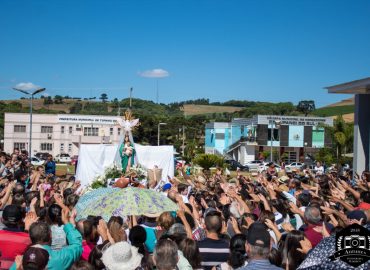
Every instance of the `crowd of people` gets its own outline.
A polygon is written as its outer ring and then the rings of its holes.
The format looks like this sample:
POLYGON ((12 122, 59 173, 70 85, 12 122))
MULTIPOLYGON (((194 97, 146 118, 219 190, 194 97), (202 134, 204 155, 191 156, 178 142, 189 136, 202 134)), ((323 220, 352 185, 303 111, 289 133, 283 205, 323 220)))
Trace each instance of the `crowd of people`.
MULTIPOLYGON (((334 170, 326 173, 317 165, 318 170, 305 169, 288 172, 275 170, 273 163, 265 172, 252 175, 238 171, 234 177, 225 176, 221 167, 212 173, 206 171, 196 176, 181 170, 182 177, 174 177, 161 187, 160 192, 178 205, 178 211, 142 216, 113 216, 107 221, 97 216, 90 216, 85 219, 76 220, 76 205, 81 195, 80 182, 73 177, 67 179, 55 177, 55 164, 50 155, 46 166, 33 167, 28 160, 27 152, 16 149, 11 155, 0 153, 0 206, 1 212, 0 235, 0 269, 75 269, 142 270, 203 269, 207 270, 222 269, 254 269, 355 269, 341 260, 330 261, 329 256, 335 252, 335 235, 341 230, 355 223, 369 230, 370 212, 370 173, 366 171, 360 176, 350 170, 334 170)), ((366 262, 356 269, 370 269, 370 263, 366 262)))

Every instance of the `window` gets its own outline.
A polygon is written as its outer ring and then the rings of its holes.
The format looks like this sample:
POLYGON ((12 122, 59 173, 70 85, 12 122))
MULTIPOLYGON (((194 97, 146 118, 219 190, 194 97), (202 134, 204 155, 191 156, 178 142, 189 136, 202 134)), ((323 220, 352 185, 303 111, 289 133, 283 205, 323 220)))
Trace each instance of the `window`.
POLYGON ((110 128, 110 135, 113 135, 113 128, 110 128))
POLYGON ((60 151, 63 152, 64 150, 64 143, 61 143, 60 146, 60 151))
POLYGON ((26 126, 24 125, 14 125, 14 132, 21 132, 25 133, 26 131, 26 126))
MULTIPOLYGON (((274 127, 273 132, 273 136, 272 140, 273 139, 272 141, 278 141, 280 140, 279 135, 280 135, 279 130, 280 129, 275 129, 274 127)), ((268 131, 268 141, 271 141, 271 128, 269 128, 268 131)))
POLYGON ((225 134, 223 133, 216 133, 216 137, 215 135, 216 139, 222 140, 220 139, 225 139, 225 134))
POLYGON ((51 143, 41 143, 41 151, 52 151, 52 147, 53 148, 51 143))
POLYGON ((99 134, 99 128, 91 127, 84 127, 84 136, 98 136, 99 134))
POLYGON ((25 149, 26 148, 26 144, 21 142, 15 142, 14 145, 14 149, 17 148, 21 150, 25 149))
POLYGON ((61 132, 63 135, 65 131, 65 127, 63 126, 61 126, 61 132))
POLYGON ((41 133, 53 133, 53 127, 51 126, 41 126, 41 133))
POLYGON ((72 126, 69 126, 69 134, 72 134, 73 128, 72 126))
POLYGON ((69 144, 68 147, 68 151, 71 152, 72 150, 72 144, 69 144))
POLYGON ((122 134, 121 133, 121 128, 118 128, 117 131, 118 135, 122 134))

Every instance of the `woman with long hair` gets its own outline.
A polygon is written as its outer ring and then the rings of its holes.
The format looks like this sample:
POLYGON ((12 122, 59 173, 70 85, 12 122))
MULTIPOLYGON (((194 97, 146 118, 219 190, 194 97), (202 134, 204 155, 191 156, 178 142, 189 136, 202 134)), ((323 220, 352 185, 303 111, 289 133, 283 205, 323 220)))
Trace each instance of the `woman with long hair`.
POLYGON ((229 250, 230 248, 230 253, 227 262, 221 264, 213 268, 213 269, 218 270, 230 270, 237 269, 246 265, 247 263, 246 248, 245 250, 246 236, 243 234, 236 234, 231 238, 230 243, 229 250))
POLYGON ((304 238, 304 232, 295 230, 293 230, 287 234, 283 245, 282 246, 282 268, 292 270, 297 269, 297 268, 303 261, 305 258, 305 254, 301 253, 297 249, 301 248, 300 241, 305 239, 304 238))
POLYGON ((193 269, 201 269, 201 259, 199 249, 197 245, 197 242, 191 239, 187 238, 180 242, 179 246, 180 252, 181 250, 184 256, 188 261, 193 269))
POLYGON ((66 234, 64 231, 64 226, 62 220, 62 209, 59 205, 55 204, 52 204, 48 209, 48 219, 52 234, 52 239, 51 248, 54 250, 59 250, 63 248, 63 247, 68 245, 67 244, 66 234))
POLYGON ((122 217, 116 216, 112 216, 108 222, 107 226, 110 234, 112 237, 115 243, 123 241, 127 241, 127 236, 124 227, 123 228, 124 223, 122 217))

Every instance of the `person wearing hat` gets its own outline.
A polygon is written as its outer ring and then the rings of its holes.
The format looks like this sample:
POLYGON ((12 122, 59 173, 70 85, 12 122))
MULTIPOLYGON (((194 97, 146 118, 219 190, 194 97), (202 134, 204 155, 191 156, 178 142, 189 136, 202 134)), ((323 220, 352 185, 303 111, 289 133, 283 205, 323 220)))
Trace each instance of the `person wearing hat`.
POLYGON ((42 270, 46 269, 49 259, 49 253, 44 249, 40 246, 30 246, 25 252, 23 256, 18 255, 22 259, 19 261, 16 259, 17 270, 21 266, 23 270, 31 270, 35 269, 42 270))
POLYGON ((21 207, 14 205, 7 205, 3 211, 2 218, 2 222, 5 226, 4 230, 0 230, 0 249, 1 255, 0 260, 0 264, 2 268, 8 268, 12 265, 14 261, 16 256, 22 254, 31 243, 28 233, 23 231, 22 212, 21 207))
POLYGON ((206 187, 206 182, 207 182, 205 178, 203 176, 199 175, 195 178, 194 182, 195 184, 195 188, 199 190, 204 190, 206 187))
POLYGON ((268 232, 265 225, 259 222, 254 222, 248 229, 247 237, 247 241, 245 245, 246 249, 246 253, 248 254, 249 259, 248 264, 240 269, 243 270, 248 270, 252 269, 253 270, 282 270, 282 269, 270 263, 269 259, 269 255, 272 247, 270 234, 268 232))
POLYGON ((364 211, 360 210, 354 210, 347 213, 347 218, 349 223, 352 224, 356 223, 360 225, 365 225, 367 222, 367 217, 364 211))
POLYGON ((163 195, 167 197, 167 195, 172 186, 170 183, 167 183, 163 185, 161 189, 163 195))
POLYGON ((102 260, 104 264, 108 270, 134 270, 141 265, 141 260, 142 262, 143 255, 138 252, 138 248, 130 245, 128 242, 119 242, 112 245, 103 253, 102 260))

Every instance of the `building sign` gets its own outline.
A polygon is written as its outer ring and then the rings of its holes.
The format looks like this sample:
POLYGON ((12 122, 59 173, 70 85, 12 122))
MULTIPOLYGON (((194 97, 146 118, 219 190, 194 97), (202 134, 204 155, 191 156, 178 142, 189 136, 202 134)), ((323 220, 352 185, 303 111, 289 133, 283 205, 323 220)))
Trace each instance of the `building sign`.
POLYGON ((258 124, 273 124, 275 120, 276 121, 280 121, 280 125, 284 125, 305 126, 316 126, 320 124, 326 125, 333 126, 333 118, 313 117, 291 116, 286 116, 264 115, 258 115, 258 124))
POLYGON ((99 116, 79 115, 74 115, 60 114, 62 115, 58 115, 58 123, 62 123, 87 124, 96 124, 115 125, 117 122, 117 117, 109 117, 99 116))

